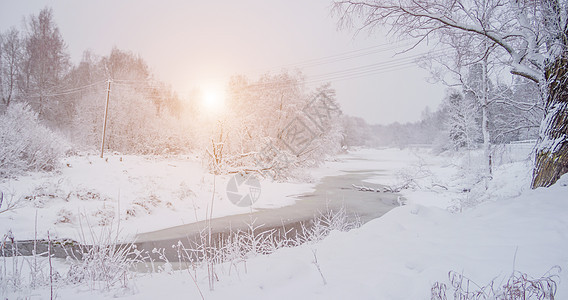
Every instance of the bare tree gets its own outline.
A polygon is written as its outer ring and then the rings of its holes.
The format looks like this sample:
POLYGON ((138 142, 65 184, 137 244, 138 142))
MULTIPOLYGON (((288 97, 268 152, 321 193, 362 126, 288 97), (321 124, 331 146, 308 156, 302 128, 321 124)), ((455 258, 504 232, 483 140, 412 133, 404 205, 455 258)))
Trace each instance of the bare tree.
POLYGON ((0 49, 1 47, 0 56, 0 87, 2 103, 7 107, 9 106, 13 99, 16 92, 17 78, 19 74, 19 70, 22 57, 22 46, 20 36, 18 30, 14 28, 12 28, 2 35, 0 49))
POLYGON ((111 51, 110 55, 103 57, 101 62, 105 67, 107 74, 107 78, 111 78, 113 80, 125 80, 136 83, 145 82, 150 79, 150 74, 149 69, 144 59, 130 51, 125 51, 114 47, 111 51))
POLYGON ((490 104, 490 128, 492 143, 505 143, 514 141, 538 139, 538 130, 543 114, 543 106, 538 89, 538 85, 521 77, 517 77, 509 84, 497 81, 494 87, 493 100, 490 104))
POLYGON ((550 186, 563 174, 568 172, 568 111, 568 87, 566 82, 568 59, 568 3, 564 0, 480 0, 476 1, 456 0, 380 0, 344 1, 340 0, 335 2, 335 9, 339 12, 341 24, 352 25, 354 21, 362 19, 361 29, 372 29, 378 26, 385 25, 392 27, 391 34, 408 35, 421 40, 450 32, 479 37, 488 43, 488 46, 504 52, 508 58, 505 62, 510 68, 510 72, 539 83, 542 96, 545 100, 545 110, 538 141, 535 165, 533 173, 532 187, 550 186))
POLYGON ((53 18, 53 14, 51 8, 45 8, 41 10, 37 16, 32 15, 27 21, 27 35, 24 40, 24 60, 22 67, 21 89, 25 96, 27 96, 31 104, 42 118, 45 113, 46 108, 50 108, 46 102, 50 95, 57 94, 57 87, 59 87, 70 66, 69 57, 66 51, 66 45, 53 18))
MULTIPOLYGON (((458 87, 462 89, 466 97, 473 100, 473 109, 477 109, 481 112, 479 123, 482 135, 485 160, 485 174, 488 179, 492 173, 491 158, 490 110, 490 105, 494 98, 494 91, 490 80, 491 74, 495 71, 500 53, 494 50, 487 41, 476 36, 468 36, 458 32, 447 31, 439 37, 439 43, 446 49, 441 56, 439 51, 433 51, 422 59, 422 66, 429 69, 435 79, 452 88, 458 87)), ((456 116, 450 116, 450 120, 463 120, 462 116, 454 109, 447 112, 459 114, 456 116)), ((472 122, 469 126, 476 125, 472 122)), ((471 148, 471 143, 466 147, 471 148)))
MULTIPOLYGON (((485 157, 485 169, 488 176, 491 172, 492 144, 522 139, 536 139, 538 127, 542 118, 543 105, 538 90, 537 84, 522 77, 517 77, 510 83, 502 82, 505 78, 509 81, 510 77, 503 73, 507 71, 507 67, 502 63, 504 58, 503 52, 487 46, 486 42, 478 36, 470 36, 449 32, 439 37, 439 44, 443 47, 442 56, 439 49, 432 50, 419 61, 420 65, 431 72, 433 81, 441 82, 449 87, 461 89, 468 100, 473 100, 473 110, 469 113, 476 118, 471 125, 475 126, 479 125, 482 134, 485 157)), ((462 117, 458 114, 455 119, 459 121, 462 117)), ((449 110, 445 113, 455 113, 455 111, 449 110)))

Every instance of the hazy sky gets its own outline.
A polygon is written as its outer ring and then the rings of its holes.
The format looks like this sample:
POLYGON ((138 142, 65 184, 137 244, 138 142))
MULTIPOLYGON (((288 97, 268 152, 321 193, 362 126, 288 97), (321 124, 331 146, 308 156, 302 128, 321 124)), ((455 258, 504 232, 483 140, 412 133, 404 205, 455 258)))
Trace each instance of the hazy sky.
POLYGON ((301 67, 311 88, 327 80, 336 88, 338 98, 345 113, 363 118, 370 123, 384 124, 394 122, 417 121, 424 107, 436 108, 444 94, 442 86, 426 83, 428 72, 398 59, 421 53, 424 49, 394 57, 397 51, 403 50, 401 43, 388 45, 389 41, 380 33, 354 35, 353 31, 337 29, 337 18, 331 14, 331 0, 291 0, 193 1, 189 0, 171 1, 128 0, 116 1, 79 1, 75 0, 39 1, 0 0, 0 28, 3 32, 11 26, 20 27, 24 16, 37 13, 47 5, 53 9, 55 19, 66 42, 73 61, 78 63, 84 50, 89 49, 100 55, 107 55, 113 46, 140 54, 147 62, 159 79, 169 83, 184 97, 194 87, 220 86, 232 75, 243 74, 254 80, 265 71, 277 72, 283 68, 301 67), (384 66, 394 66, 390 70, 384 66))

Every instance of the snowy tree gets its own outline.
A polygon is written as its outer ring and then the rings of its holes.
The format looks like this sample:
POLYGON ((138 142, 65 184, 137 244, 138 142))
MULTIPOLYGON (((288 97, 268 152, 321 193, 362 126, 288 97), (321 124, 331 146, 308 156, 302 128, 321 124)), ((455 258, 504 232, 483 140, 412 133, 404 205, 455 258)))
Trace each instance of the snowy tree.
POLYGON ((16 102, 9 106, 3 114, 0 114, 0 178, 15 176, 27 171, 51 171, 57 167, 60 159, 68 148, 65 140, 57 134, 52 131, 41 123, 36 112, 33 111, 28 104, 21 102, 16 102))
POLYGON ((70 71, 68 77, 68 84, 73 88, 77 88, 89 85, 95 82, 109 79, 105 71, 105 66, 100 62, 102 58, 88 50, 83 52, 81 60, 78 64, 73 66, 70 71))
POLYGON ((23 60, 20 84, 20 89, 41 118, 48 114, 47 119, 52 119, 55 114, 53 107, 48 102, 57 91, 61 84, 70 67, 69 56, 66 50, 66 45, 53 18, 53 11, 49 8, 45 8, 41 10, 37 16, 33 15, 27 20, 27 31, 24 40, 24 56, 23 60))
MULTIPOLYGON (((274 74, 264 74, 254 82, 243 76, 234 76, 229 83, 227 90, 227 108, 221 119, 223 126, 223 140, 219 140, 220 130, 212 131, 206 144, 212 154, 211 136, 216 143, 222 142, 223 146, 225 167, 233 171, 240 170, 262 169, 280 178, 291 176, 299 167, 312 166, 320 163, 329 155, 339 151, 343 137, 343 128, 339 118, 340 110, 336 99, 335 90, 328 84, 321 85, 311 92, 304 84, 304 76, 299 72, 284 71, 274 74), (262 161, 266 160, 266 166, 258 163, 260 155, 262 161), (328 114, 329 110, 335 111, 328 114)), ((209 122, 209 128, 219 127, 215 124, 209 122)))
POLYGON ((476 116, 478 115, 475 103, 467 99, 460 93, 454 90, 448 93, 448 95, 443 102, 441 108, 447 116, 445 122, 450 140, 455 150, 463 148, 468 149, 473 149, 476 141, 479 137, 479 127, 476 120, 476 116))
POLYGON ((371 147, 394 147, 405 148, 409 146, 426 145, 431 145, 437 148, 443 148, 443 150, 448 150, 447 146, 449 143, 449 134, 445 128, 445 122, 446 114, 443 110, 431 111, 427 106, 422 113, 421 120, 414 122, 402 123, 396 122, 386 125, 370 125, 370 134, 367 138, 371 147), (440 145, 440 139, 445 133, 444 144, 440 145))
POLYGON ((231 79, 228 88, 227 103, 229 114, 226 118, 230 121, 233 134, 232 138, 239 140, 230 143, 239 149, 233 149, 243 154, 256 150, 268 138, 277 138, 288 124, 301 110, 308 100, 303 83, 304 79, 302 73, 284 72, 274 74, 264 74, 256 81, 251 82, 243 76, 236 76, 231 79))
POLYGON ((496 98, 495 90, 491 78, 500 76, 499 72, 502 68, 501 59, 502 54, 490 47, 486 40, 477 36, 464 35, 463 33, 444 29, 444 34, 439 35, 439 43, 443 50, 434 49, 422 59, 422 66, 430 70, 435 80, 439 81, 452 88, 458 88, 462 90, 467 102, 479 111, 479 115, 475 111, 476 119, 480 129, 485 160, 484 165, 485 179, 490 179, 492 171, 491 145, 492 141, 491 128, 494 128, 491 110, 492 103, 496 98))
POLYGON ((102 58, 101 63, 105 69, 107 78, 114 80, 127 80, 133 82, 145 82, 150 79, 149 69, 145 61, 141 57, 136 55, 130 51, 121 50, 116 47, 114 47, 109 55, 102 58))
POLYGON ((308 99, 307 107, 305 106, 299 118, 304 118, 306 125, 315 133, 315 137, 308 145, 304 151, 296 154, 299 164, 305 166, 317 166, 322 163, 326 157, 337 154, 341 149, 341 143, 345 134, 341 121, 341 110, 336 95, 335 89, 332 88, 331 84, 327 83, 322 85, 317 88, 308 99), (325 104, 319 101, 325 98, 325 104))
POLYGON ((341 118, 344 130, 343 145, 348 147, 357 146, 372 146, 373 135, 371 127, 366 123, 363 118, 344 115, 341 118))
POLYGON ((511 86, 503 84, 497 84, 495 88, 495 97, 490 105, 490 119, 492 143, 507 143, 513 141, 532 139, 538 138, 538 128, 542 119, 543 111, 543 105, 539 95, 538 86, 534 83, 522 78, 517 78, 511 86))
POLYGON ((18 29, 12 28, 2 35, 0 47, 0 93, 1 101, 4 106, 8 107, 16 95, 17 89, 17 82, 20 71, 20 66, 22 58, 22 43, 18 29))
POLYGON ((452 31, 463 35, 481 37, 489 47, 504 52, 508 58, 506 62, 512 74, 524 77, 540 84, 542 97, 546 99, 544 115, 541 125, 532 184, 533 188, 552 185, 562 174, 568 172, 568 113, 568 87, 565 82, 568 71, 565 67, 568 63, 568 2, 560 0, 521 1, 517 0, 447 1, 421 0, 365 0, 361 1, 337 1, 336 6, 344 23, 349 23, 362 17, 362 28, 374 28, 380 25, 392 26, 392 33, 412 36, 422 39, 452 31))
MULTIPOLYGON (((485 168, 486 176, 491 175, 492 171, 491 145, 490 128, 490 119, 489 105, 493 99, 492 86, 489 76, 489 53, 488 53, 482 57, 480 62, 476 64, 470 65, 470 69, 465 83, 462 83, 466 97, 469 96, 476 100, 476 104, 480 108, 481 114, 481 130, 483 138, 483 145, 484 155, 486 159, 485 168)), ((487 43, 483 43, 485 49, 487 43)))
POLYGON ((72 120, 68 134, 78 145, 89 148, 100 147, 103 125, 108 84, 107 79, 111 78, 111 87, 106 134, 106 150, 127 153, 150 153, 157 154, 179 152, 189 149, 191 137, 195 130, 191 129, 192 115, 188 113, 187 118, 179 118, 184 112, 181 101, 169 86, 153 79, 144 60, 130 52, 114 48, 109 55, 100 57, 90 52, 85 52, 80 63, 72 69, 67 77, 67 82, 76 91, 70 95, 74 100, 75 107, 69 119, 72 120))
MULTIPOLYGON (((542 108, 537 84, 517 76, 512 84, 503 83, 502 78, 510 78, 503 71, 502 59, 497 51, 485 52, 477 49, 484 46, 482 42, 477 42, 477 47, 474 39, 447 34, 441 37, 442 44, 449 47, 440 54, 439 50, 433 50, 420 61, 421 65, 430 71, 434 80, 453 88, 461 89, 466 98, 475 106, 479 113, 475 113, 477 122, 481 130, 486 129, 486 134, 482 135, 484 147, 497 143, 507 142, 519 139, 522 134, 528 139, 542 119, 542 108), (482 127, 482 117, 485 113, 487 122, 485 128, 482 127), (485 78, 487 89, 484 91, 483 78, 485 78), (487 68, 482 67, 486 62, 487 68)), ((486 162, 491 162, 490 151, 486 147, 486 162)))
POLYGON ((495 103, 504 106, 503 110, 507 110, 505 122, 498 127, 507 129, 497 133, 496 136, 506 135, 509 133, 514 133, 517 140, 530 139, 537 139, 539 126, 544 114, 544 105, 539 90, 538 84, 523 78, 517 78, 512 88, 511 99, 503 103, 495 103))
POLYGON ((145 61, 139 56, 131 52, 113 48, 109 55, 100 57, 89 51, 84 52, 82 59, 78 65, 73 66, 70 62, 65 43, 54 20, 52 9, 46 8, 26 19, 22 30, 11 29, 0 35, 0 114, 17 102, 29 103, 26 109, 37 114, 36 119, 51 130, 56 130, 66 136, 81 147, 91 148, 100 146, 108 83, 109 78, 112 82, 108 128, 109 140, 107 146, 109 150, 131 153, 152 153, 177 152, 187 149, 192 135, 200 129, 191 118, 181 116, 185 113, 194 118, 194 112, 186 109, 181 99, 172 91, 171 87, 153 78, 145 61))

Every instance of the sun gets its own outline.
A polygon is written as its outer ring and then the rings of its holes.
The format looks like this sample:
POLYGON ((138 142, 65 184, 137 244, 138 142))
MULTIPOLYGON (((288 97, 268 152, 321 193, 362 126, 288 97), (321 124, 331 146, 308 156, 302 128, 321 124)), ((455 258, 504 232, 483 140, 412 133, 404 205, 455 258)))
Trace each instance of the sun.
POLYGON ((202 106, 207 110, 211 112, 220 112, 224 109, 225 95, 222 89, 209 87, 204 90, 202 96, 202 106))

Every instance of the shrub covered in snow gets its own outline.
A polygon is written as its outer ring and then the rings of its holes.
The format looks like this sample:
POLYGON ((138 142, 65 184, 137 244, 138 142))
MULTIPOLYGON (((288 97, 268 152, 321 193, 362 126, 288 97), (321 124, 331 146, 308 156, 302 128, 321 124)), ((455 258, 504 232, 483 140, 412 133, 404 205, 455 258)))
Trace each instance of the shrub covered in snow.
POLYGON ((39 122, 37 113, 32 110, 28 104, 24 103, 12 103, 0 117, 0 177, 6 177, 26 171, 48 171, 52 170, 56 167, 58 160, 66 150, 66 144, 61 137, 39 122))

